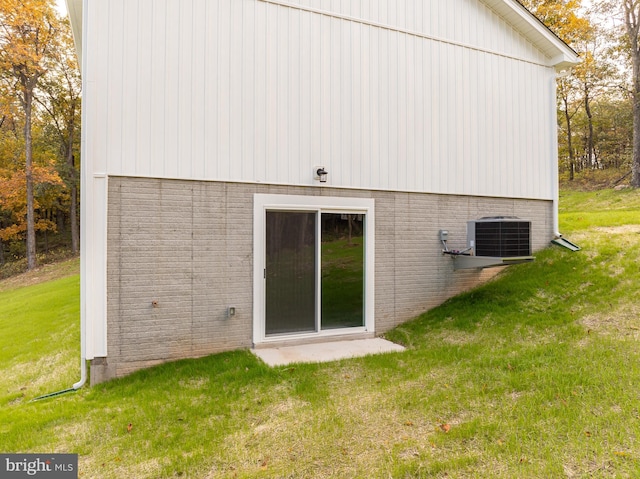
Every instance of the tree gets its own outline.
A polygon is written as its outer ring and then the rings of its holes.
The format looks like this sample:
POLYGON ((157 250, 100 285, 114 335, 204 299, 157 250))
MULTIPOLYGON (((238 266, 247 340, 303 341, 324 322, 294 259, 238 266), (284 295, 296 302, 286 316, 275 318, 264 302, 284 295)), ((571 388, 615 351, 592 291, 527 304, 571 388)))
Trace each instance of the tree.
POLYGON ((635 187, 640 187, 640 43, 639 39, 640 21, 640 0, 623 0, 622 5, 624 17, 624 24, 626 31, 626 40, 632 65, 632 90, 633 112, 633 146, 632 177, 631 184, 635 187))
POLYGON ((38 102, 48 114, 52 122, 53 127, 60 140, 63 162, 59 169, 62 177, 70 193, 69 212, 71 229, 72 251, 76 254, 79 250, 79 231, 77 207, 78 203, 78 186, 79 178, 74 154, 78 137, 81 101, 81 81, 75 53, 70 25, 65 20, 61 25, 60 43, 61 47, 55 63, 49 73, 44 79, 41 86, 42 95, 38 102))
MULTIPOLYGON (((561 105, 560 111, 562 115, 561 117, 564 121, 564 137, 566 140, 565 154, 568 159, 569 176, 569 180, 573 182, 576 169, 575 153, 573 143, 573 133, 572 120, 580 107, 581 103, 575 106, 576 101, 573 97, 574 88, 572 84, 572 79, 568 77, 558 79, 558 99, 561 105)), ((562 138, 560 138, 559 145, 561 151, 563 145, 562 138)), ((559 133, 562 134, 562 127, 559 133)))
POLYGON ((12 91, 22 110, 24 117, 25 165, 26 199, 26 225, 27 245, 26 249, 28 270, 36 268, 36 239, 34 197, 33 143, 32 132, 33 108, 36 89, 41 79, 46 73, 58 46, 58 20, 49 0, 3 0, 0 4, 0 80, 12 91))
MULTIPOLYGON (((559 146, 564 149, 568 159, 569 179, 573 181, 576 168, 576 163, 573 139, 573 131, 572 120, 580 108, 584 107, 591 121, 590 107, 593 82, 593 77, 592 73, 595 62, 589 48, 596 38, 593 27, 588 19, 580 14, 581 0, 522 0, 523 4, 562 39, 574 48, 583 57, 583 64, 579 65, 567 76, 558 79, 559 118, 563 120, 564 124, 560 131, 559 146), (585 57, 591 59, 585 64, 585 57)), ((593 135, 590 135, 588 154, 593 159, 593 135)))
POLYGON ((582 62, 573 69, 573 77, 576 83, 576 87, 580 92, 587 123, 587 131, 584 144, 585 161, 587 166, 591 168, 599 168, 603 165, 599 164, 594 127, 595 122, 593 108, 594 101, 614 90, 618 79, 616 68, 610 63, 607 43, 602 41, 606 36, 598 26, 594 25, 591 31, 577 47, 581 55, 582 62))
MULTIPOLYGON (((565 41, 573 45, 577 43, 584 44, 591 35, 591 27, 588 21, 577 14, 580 7, 580 1, 573 0, 569 2, 564 2, 557 0, 547 0, 541 1, 527 0, 522 2, 539 18, 565 41)), ((575 75, 571 72, 566 76, 559 78, 557 84, 559 108, 559 118, 563 120, 565 124, 560 128, 559 148, 563 150, 568 159, 569 179, 573 181, 576 168, 575 150, 573 143, 573 131, 572 120, 583 104, 579 96, 581 91, 577 88, 575 75)))
MULTIPOLYGON (((23 120, 19 114, 19 105, 12 109, 6 102, 7 97, 0 95, 0 108, 4 109, 0 124, 0 252, 2 243, 8 244, 15 255, 23 250, 17 246, 24 246, 23 239, 27 228, 26 221, 26 181, 23 126, 23 120)), ((41 122, 39 116, 35 115, 33 127, 33 157, 32 174, 34 190, 34 208, 36 212, 34 220, 34 227, 37 232, 45 233, 55 229, 56 225, 47 217, 47 213, 60 197, 68 196, 64 190, 64 185, 55 168, 56 154, 52 148, 46 134, 47 126, 41 122)), ((3 255, 0 255, 0 265, 4 260, 3 255)))
POLYGON ((588 19, 580 14, 582 0, 518 0, 564 41, 572 47, 591 33, 591 25, 588 19))
POLYGON ((625 174, 628 170, 627 168, 631 163, 632 155, 633 121, 632 103, 629 99, 618 96, 617 91, 613 90, 594 104, 594 115, 597 119, 595 125, 595 143, 602 168, 625 168, 625 174))

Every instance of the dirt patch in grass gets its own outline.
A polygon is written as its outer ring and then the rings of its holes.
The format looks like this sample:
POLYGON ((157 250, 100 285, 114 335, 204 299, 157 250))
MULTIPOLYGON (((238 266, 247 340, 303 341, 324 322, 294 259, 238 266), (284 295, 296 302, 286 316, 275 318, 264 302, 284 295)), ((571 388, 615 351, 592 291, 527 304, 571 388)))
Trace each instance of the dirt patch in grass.
MULTIPOLYGON (((54 427, 54 432, 57 442, 57 446, 60 451, 73 451, 77 450, 79 444, 85 444, 92 441, 93 425, 90 420, 73 422, 54 427)), ((81 463, 88 463, 92 461, 86 455, 80 455, 79 459, 81 463)))
POLYGON ((445 330, 438 335, 439 340, 446 344, 455 345, 465 345, 473 343, 477 339, 475 334, 463 331, 455 330, 445 330))
POLYGON ((120 477, 124 478, 147 477, 161 477, 161 461, 156 458, 151 459, 133 464, 125 462, 121 457, 117 456, 108 456, 103 462, 95 461, 89 461, 81 456, 79 467, 82 471, 92 471, 81 477, 100 479, 104 477, 120 477))
MULTIPOLYGON (((632 244, 640 239, 637 235, 640 235, 640 225, 632 224, 610 227, 593 227, 588 230, 573 232, 570 239, 575 242, 584 242, 591 243, 595 241, 601 242, 614 241, 623 241, 632 244)), ((597 253, 597 251, 593 249, 592 253, 597 253)), ((582 243, 580 246, 584 246, 582 243)))
POLYGON ((623 308, 618 308, 585 316, 580 322, 585 327, 589 333, 595 333, 622 339, 640 340, 640 326, 638 323, 638 317, 640 317, 640 305, 636 304, 625 304, 623 308))
POLYGON ((199 390, 208 385, 211 379, 207 377, 199 377, 197 378, 189 378, 179 381, 179 385, 184 388, 193 389, 199 390))
POLYGON ((585 170, 575 173, 573 180, 569 181, 569 173, 564 171, 560 173, 560 188, 564 190, 571 190, 589 192, 612 188, 618 185, 629 186, 630 176, 629 170, 625 169, 608 169, 604 170, 585 170))
POLYGON ((80 270, 80 259, 77 257, 72 259, 56 263, 43 265, 32 271, 16 275, 0 281, 0 292, 7 291, 19 288, 33 285, 74 275, 79 274, 80 270))
POLYGON ((601 233, 618 235, 623 234, 640 234, 640 225, 630 224, 632 225, 626 225, 607 227, 595 227, 594 230, 601 233))
POLYGON ((7 394, 17 396, 13 403, 24 402, 47 390, 47 388, 57 388, 64 387, 65 383, 71 380, 74 365, 66 352, 57 352, 56 354, 42 358, 37 361, 30 363, 28 368, 29 374, 25 375, 25 364, 16 364, 4 369, 0 373, 0 382, 4 387, 7 394))

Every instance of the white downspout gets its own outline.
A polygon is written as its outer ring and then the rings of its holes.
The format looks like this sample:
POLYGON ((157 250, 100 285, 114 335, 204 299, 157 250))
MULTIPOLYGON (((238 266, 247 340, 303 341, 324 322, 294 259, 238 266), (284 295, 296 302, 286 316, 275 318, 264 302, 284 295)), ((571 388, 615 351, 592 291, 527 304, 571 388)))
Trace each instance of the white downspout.
MULTIPOLYGON (((80 227, 81 279, 80 329, 81 339, 80 363, 81 375, 79 381, 73 384, 73 390, 79 390, 87 381, 86 337, 87 333, 86 322, 87 311, 86 310, 86 287, 85 283, 87 278, 86 271, 87 268, 86 263, 87 256, 86 243, 86 192, 87 186, 86 175, 81 175, 81 180, 85 180, 81 187, 81 203, 80 207, 81 229, 80 227)), ((78 51, 79 55, 79 66, 81 71, 82 81, 82 88, 83 94, 86 90, 86 84, 85 77, 82 73, 87 71, 85 65, 86 59, 86 55, 82 55, 83 48, 87 43, 87 38, 86 31, 88 10, 87 5, 87 0, 82 0, 74 2, 76 8, 80 2, 81 8, 81 29, 80 33, 81 47, 78 51)), ((81 158, 84 163, 87 153, 85 136, 86 114, 86 108, 83 107, 81 114, 82 133, 81 144, 81 158)), ((83 166, 83 172, 88 169, 83 166)), ((66 0, 68 6, 70 0, 66 0)))
POLYGON ((81 388, 86 383, 87 379, 86 351, 86 335, 85 318, 84 310, 81 303, 81 332, 80 330, 81 338, 80 365, 81 375, 79 381, 73 384, 72 387, 73 390, 77 390, 81 388))
POLYGON ((565 77, 570 73, 570 69, 557 70, 554 68, 553 73, 550 77, 550 101, 551 119, 550 123, 551 135, 551 150, 550 154, 551 164, 551 177, 553 205, 553 232, 554 240, 563 236, 559 230, 559 175, 558 171, 559 167, 558 158, 558 130, 557 107, 557 79, 565 77))

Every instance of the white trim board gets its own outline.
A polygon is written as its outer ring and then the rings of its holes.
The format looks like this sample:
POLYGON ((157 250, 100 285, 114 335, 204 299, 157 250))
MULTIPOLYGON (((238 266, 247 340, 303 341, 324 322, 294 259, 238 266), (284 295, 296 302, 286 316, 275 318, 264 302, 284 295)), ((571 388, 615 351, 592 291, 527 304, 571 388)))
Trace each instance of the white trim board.
POLYGON ((253 292, 253 344, 299 340, 303 339, 351 334, 373 333, 375 329, 375 319, 374 315, 375 305, 375 199, 368 198, 260 194, 254 194, 254 219, 253 292), (364 309, 365 327, 319 331, 308 333, 266 336, 265 329, 265 282, 264 273, 266 265, 265 238, 266 218, 266 210, 337 212, 346 212, 366 215, 365 230, 365 292, 364 309))
MULTIPOLYGON (((429 34, 422 32, 373 21, 324 9, 320 9, 294 2, 279 0, 258 0, 265 3, 330 17, 347 21, 354 22, 373 27, 422 38, 450 45, 464 48, 488 54, 519 61, 539 66, 548 67, 553 67, 557 64, 565 60, 564 56, 555 57, 546 62, 541 62, 535 59, 511 54, 493 49, 485 48, 474 44, 457 41, 429 34)), ((540 33, 546 37, 551 37, 549 33, 545 34, 541 31, 540 33)), ((556 43, 560 43, 559 39, 556 43)))

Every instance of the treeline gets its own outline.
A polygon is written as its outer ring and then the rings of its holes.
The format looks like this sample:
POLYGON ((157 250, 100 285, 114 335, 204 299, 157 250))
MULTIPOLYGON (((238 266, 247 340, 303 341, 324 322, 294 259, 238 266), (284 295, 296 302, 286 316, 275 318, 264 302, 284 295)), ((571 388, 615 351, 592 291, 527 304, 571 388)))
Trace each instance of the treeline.
POLYGON ((70 26, 66 18, 62 18, 55 8, 55 0, 1 0, 0 5, 0 266, 24 258, 28 269, 33 269, 37 265, 39 254, 54 250, 63 250, 75 255, 79 249, 79 159, 81 83, 70 26))
POLYGON ((637 50, 632 44, 637 41, 640 4, 637 0, 593 0, 584 4, 581 0, 519 0, 580 55, 581 63, 560 77, 558 81, 558 134, 560 169, 561 175, 570 181, 574 179, 575 174, 585 170, 597 170, 614 169, 636 186, 640 186, 640 152, 634 152, 634 101, 640 101, 640 93, 634 85, 637 74, 633 68, 634 55, 637 50))

